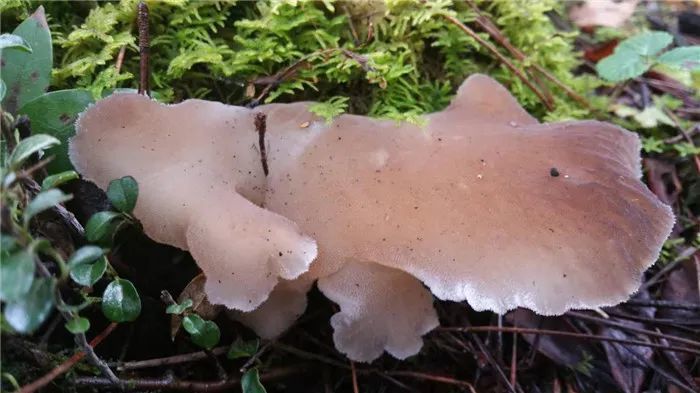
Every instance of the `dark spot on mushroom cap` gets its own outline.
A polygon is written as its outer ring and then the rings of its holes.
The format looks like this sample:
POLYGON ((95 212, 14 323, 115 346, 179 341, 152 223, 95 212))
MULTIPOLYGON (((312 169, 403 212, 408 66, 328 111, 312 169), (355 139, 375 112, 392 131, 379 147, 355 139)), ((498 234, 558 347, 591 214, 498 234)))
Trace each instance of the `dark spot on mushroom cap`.
POLYGON ((553 167, 550 170, 550 176, 553 177, 558 177, 560 174, 557 168, 553 167))

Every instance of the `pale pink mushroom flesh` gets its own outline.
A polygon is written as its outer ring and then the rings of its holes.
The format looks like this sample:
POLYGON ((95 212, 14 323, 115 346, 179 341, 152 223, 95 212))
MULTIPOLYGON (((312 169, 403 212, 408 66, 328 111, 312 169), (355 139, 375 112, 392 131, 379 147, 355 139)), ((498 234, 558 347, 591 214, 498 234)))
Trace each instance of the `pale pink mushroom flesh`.
POLYGON ((265 105, 252 110, 195 100, 167 107, 134 95, 120 95, 101 101, 83 115, 70 149, 78 171, 104 188, 110 179, 132 174, 142 188, 135 214, 153 239, 191 250, 210 281, 223 280, 220 287, 207 288, 210 301, 252 313, 240 320, 267 336, 282 332, 303 306, 299 297, 316 278, 322 291, 342 307, 334 320, 336 345, 353 359, 370 361, 384 350, 403 358, 419 351, 420 336, 432 327, 434 309, 424 300, 406 304, 389 299, 399 293, 425 298, 424 284, 440 299, 468 302, 474 309, 500 312, 523 306, 544 315, 560 314, 571 308, 595 308, 623 302, 638 288, 643 271, 654 262, 674 222, 670 208, 659 201, 640 181, 639 139, 635 134, 606 123, 587 121, 538 124, 503 87, 488 77, 476 74, 463 83, 450 107, 425 117, 425 126, 342 114, 329 125, 309 112, 307 103, 265 105), (263 176, 253 119, 257 111, 267 114, 266 145, 270 174, 263 176), (377 316, 396 311, 398 320, 412 321, 398 330, 377 316), (291 304, 295 310, 263 327, 266 318, 291 304), (296 276, 301 284, 284 283, 263 303, 279 278, 292 281, 296 276), (294 302, 284 299, 290 285, 298 288, 294 302), (367 284, 361 294, 347 285, 352 281, 367 284), (274 259, 274 249, 294 251, 280 260, 274 259), (243 289, 228 289, 240 283, 243 289), (255 278, 241 283, 243 276, 255 278))

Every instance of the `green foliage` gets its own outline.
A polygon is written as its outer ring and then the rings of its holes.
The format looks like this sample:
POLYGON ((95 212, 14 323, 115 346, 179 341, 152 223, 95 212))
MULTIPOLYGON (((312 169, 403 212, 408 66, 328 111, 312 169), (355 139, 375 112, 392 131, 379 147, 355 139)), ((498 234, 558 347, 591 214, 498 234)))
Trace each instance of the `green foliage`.
POLYGON ((29 220, 37 214, 54 206, 64 202, 70 200, 72 196, 64 194, 61 190, 56 189, 51 189, 38 193, 34 198, 26 207, 24 213, 24 219, 26 224, 29 220))
POLYGON ((673 67, 691 70, 700 68, 700 46, 682 47, 671 50, 659 56, 662 50, 672 43, 673 36, 665 32, 654 31, 642 33, 629 38, 619 43, 615 49, 613 54, 600 61, 596 66, 596 70, 601 77, 609 81, 617 82, 636 77, 641 75, 656 64, 663 64, 673 67))
MULTIPOLYGON (((90 321, 78 315, 79 311, 102 300, 103 313, 114 321, 132 321, 140 312, 140 299, 132 283, 120 278, 108 262, 103 249, 94 245, 86 245, 76 250, 66 262, 62 256, 66 244, 61 244, 60 250, 48 239, 36 236, 34 227, 41 227, 45 216, 40 214, 59 205, 71 198, 55 187, 79 177, 75 171, 67 170, 45 178, 39 192, 36 184, 28 187, 36 170, 47 163, 46 155, 55 153, 59 162, 67 159, 66 150, 55 149, 57 145, 67 146, 67 139, 74 134, 73 125, 77 114, 94 100, 87 90, 70 90, 47 93, 32 97, 36 89, 36 80, 26 79, 22 70, 14 73, 3 73, 2 77, 8 86, 13 86, 14 99, 27 100, 18 111, 14 106, 5 106, 0 124, 2 128, 0 180, 0 203, 3 207, 3 232, 0 239, 0 297, 3 312, 0 329, 29 335, 37 330, 56 306, 66 318, 66 329, 75 334, 82 334, 90 327, 90 321), (34 135, 20 140, 15 114, 28 115, 34 135), (115 279, 104 289, 103 298, 87 296, 95 292, 93 287, 108 270, 115 279), (79 305, 65 304, 62 293, 73 292, 71 298, 83 298, 79 305), (57 265, 56 274, 44 264, 57 265), (77 288, 69 282, 68 277, 83 287, 77 288), (41 133, 48 132, 54 136, 41 133)), ((32 35, 49 34, 41 10, 19 26, 16 32, 29 32, 23 37, 32 45, 31 58, 13 57, 21 48, 8 48, 18 43, 17 39, 3 34, 3 61, 12 58, 24 67, 34 67, 41 58, 50 60, 51 46, 36 45, 32 35)), ((127 213, 98 212, 85 228, 88 241, 106 239, 110 242, 117 227, 134 221, 127 213)), ((126 177, 118 180, 111 195, 115 206, 127 211, 132 210, 139 191, 134 179, 126 177)))
POLYGON ((83 333, 90 329, 90 321, 83 317, 77 316, 69 321, 65 324, 66 329, 70 332, 74 334, 83 333))
POLYGON ((17 35, 4 33, 6 34, 0 34, 0 51, 4 49, 13 48, 19 49, 25 52, 29 53, 33 52, 29 44, 23 37, 17 35))
POLYGON ((230 359, 247 358, 252 356, 256 354, 259 348, 260 343, 258 339, 250 340, 243 340, 239 338, 233 342, 229 349, 227 353, 227 358, 230 359))
POLYGON ((50 34, 43 9, 40 7, 35 13, 16 28, 12 34, 22 38, 33 51, 29 51, 16 47, 9 47, 2 50, 3 67, 1 76, 6 87, 7 93, 2 102, 2 107, 6 110, 13 112, 28 102, 44 93, 49 86, 53 52, 50 34))
POLYGON ((78 284, 88 287, 91 287, 101 279, 105 272, 107 267, 107 260, 104 256, 91 263, 79 263, 71 267, 70 274, 71 279, 78 284))
POLYGON ((134 321, 139 315, 141 311, 141 301, 137 291, 133 284, 128 280, 117 278, 108 285, 103 294, 102 303, 102 310, 104 315, 110 320, 114 322, 127 322, 134 321))
POLYGON ((16 147, 9 157, 8 162, 11 169, 15 169, 19 167, 30 157, 34 154, 40 152, 60 143, 58 139, 47 135, 39 134, 23 139, 16 147))
POLYGON ((192 342, 202 348, 209 350, 218 344, 220 337, 220 331, 218 326, 212 321, 202 319, 199 315, 191 313, 184 316, 182 322, 182 326, 190 335, 192 342))
MULTIPOLYGON (((422 114, 444 108, 457 87, 467 75, 476 72, 488 73, 508 86, 529 111, 547 119, 580 118, 589 114, 553 84, 542 82, 554 92, 555 111, 548 111, 529 88, 475 41, 440 16, 447 13, 467 22, 476 19, 476 12, 465 3, 442 0, 425 3, 415 0, 403 1, 343 3, 341 8, 333 1, 246 2, 177 0, 170 2, 150 2, 152 32, 151 55, 152 87, 163 99, 204 98, 236 104, 247 102, 246 91, 260 93, 272 76, 296 64, 289 77, 272 88, 265 102, 311 100, 328 103, 335 97, 348 97, 348 112, 418 122, 422 114), (368 21, 373 22, 370 36, 368 21)), ((56 19, 54 36, 59 61, 52 75, 56 88, 85 88, 97 97, 116 87, 137 87, 138 57, 134 27, 136 0, 122 0, 118 2, 97 3, 83 19, 75 19, 81 12, 65 12, 76 7, 73 3, 51 4, 65 11, 51 16, 56 19), (115 66, 121 50, 125 52, 119 71, 115 66)), ((560 5, 554 0, 532 1, 496 0, 476 2, 482 13, 492 19, 510 41, 528 55, 527 61, 510 60, 522 69, 533 63, 541 65, 578 93, 585 94, 597 86, 595 78, 574 76, 572 70, 580 63, 572 45, 575 34, 559 32, 549 20, 548 13, 557 12, 560 5)), ((341 104, 320 109, 340 109, 341 104)))
POLYGON ((94 214, 88 221, 85 226, 85 234, 88 241, 101 244, 110 244, 112 240, 117 227, 121 222, 121 217, 119 213, 108 211, 102 211, 94 214))
POLYGON ((16 301, 6 304, 4 311, 4 318, 12 328, 21 333, 32 333, 39 327, 48 316, 51 311, 54 301, 53 293, 55 285, 54 280, 46 278, 37 278, 33 282, 28 292, 22 297, 16 301))
POLYGON ((48 176, 42 181, 42 189, 44 190, 58 186, 79 178, 78 173, 73 170, 69 170, 48 176))
POLYGON ((2 273, 0 276, 0 300, 7 301, 15 301, 26 295, 30 289, 34 278, 35 267, 33 254, 26 250, 22 250, 11 255, 3 257, 0 261, 0 268, 2 273))
POLYGON ((74 125, 79 113, 85 110, 87 106, 94 102, 92 95, 89 91, 82 89, 70 89, 46 93, 28 102, 18 110, 18 114, 26 115, 30 118, 33 132, 51 135, 59 140, 61 144, 45 152, 55 158, 46 166, 50 173, 56 173, 73 169, 68 156, 68 141, 75 133, 74 125))
POLYGON ((193 306, 193 301, 190 299, 185 299, 181 304, 177 304, 177 303, 169 305, 166 309, 166 313, 168 314, 172 314, 179 315, 184 313, 185 311, 193 306))
POLYGON ((259 374, 257 368, 252 368, 244 373, 241 379, 241 389, 243 393, 266 393, 266 390, 260 381, 259 374))
POLYGON ((128 214, 132 212, 136 204, 138 193, 138 185, 135 179, 130 176, 126 176, 119 179, 112 180, 108 185, 107 196, 113 206, 119 211, 128 214))
POLYGON ((347 108, 349 98, 347 97, 335 96, 337 97, 332 97, 328 100, 324 102, 318 102, 313 104, 309 107, 309 111, 325 119, 326 123, 329 124, 332 122, 333 118, 345 112, 347 108))

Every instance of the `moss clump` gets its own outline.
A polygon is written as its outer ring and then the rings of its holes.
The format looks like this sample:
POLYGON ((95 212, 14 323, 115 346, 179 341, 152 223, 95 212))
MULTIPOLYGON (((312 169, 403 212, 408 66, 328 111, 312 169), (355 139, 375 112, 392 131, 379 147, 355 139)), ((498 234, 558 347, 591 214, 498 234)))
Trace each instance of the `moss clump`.
MULTIPOLYGON (((443 108, 460 82, 469 74, 479 72, 490 74, 508 86, 529 111, 547 120, 587 116, 588 112, 549 82, 544 83, 553 93, 556 109, 549 112, 533 92, 477 42, 440 16, 446 13, 466 22, 474 21, 478 13, 469 3, 447 0, 436 0, 428 2, 390 0, 385 3, 373 1, 346 2, 301 0, 252 2, 171 0, 148 2, 151 10, 152 87, 168 101, 196 97, 241 104, 260 93, 272 75, 296 63, 293 76, 271 89, 265 101, 292 101, 302 99, 325 101, 348 97, 348 111, 400 119, 411 119, 421 114, 443 108)), ((135 22, 136 0, 94 4, 88 9, 69 2, 50 3, 57 53, 54 88, 85 87, 99 95, 106 90, 118 87, 137 87, 138 57, 135 22), (119 70, 115 66, 120 51, 124 51, 124 60, 119 70)), ((521 70, 533 63, 541 65, 578 93, 584 94, 596 87, 597 79, 575 75, 571 72, 580 63, 572 44, 574 33, 558 32, 547 14, 556 12, 558 5, 554 0, 479 0, 474 3, 481 13, 493 20, 511 42, 529 56, 526 64, 510 58, 521 70)), ((13 7, 21 10, 32 5, 16 0, 13 7)), ((478 33, 485 39, 490 39, 486 33, 478 33)))

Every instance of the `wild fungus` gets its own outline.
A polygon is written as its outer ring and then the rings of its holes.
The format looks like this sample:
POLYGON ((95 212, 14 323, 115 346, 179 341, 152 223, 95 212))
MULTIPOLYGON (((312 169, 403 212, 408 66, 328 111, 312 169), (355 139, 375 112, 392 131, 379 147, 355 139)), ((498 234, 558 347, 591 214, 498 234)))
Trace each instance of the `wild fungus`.
POLYGON ((77 121, 77 132, 70 145, 71 160, 82 175, 104 189, 110 180, 129 174, 139 182, 140 193, 134 213, 143 225, 145 233, 155 240, 190 251, 207 278, 205 288, 209 301, 244 311, 253 310, 264 301, 279 279, 293 279, 306 271, 316 255, 316 242, 301 233, 296 225, 287 219, 258 206, 264 199, 265 180, 256 146, 258 135, 254 132, 253 120, 248 110, 211 102, 191 100, 175 106, 164 106, 143 96, 128 94, 115 94, 88 109, 77 121))
POLYGON ((190 250, 206 275, 209 300, 249 312, 264 300, 279 278, 293 281, 278 285, 265 303, 248 315, 237 313, 237 318, 268 336, 282 331, 298 312, 281 314, 285 307, 303 308, 305 292, 317 278, 322 292, 342 307, 332 320, 336 345, 353 360, 370 361, 385 350, 402 359, 420 350, 420 336, 438 324, 429 294, 421 282, 441 300, 466 301, 475 309, 502 312, 521 306, 546 315, 560 314, 572 308, 594 308, 623 302, 638 288, 642 272, 654 262, 673 224, 673 214, 642 184, 638 136, 608 123, 585 121, 538 124, 503 87, 488 77, 476 74, 464 82, 448 109, 426 116, 425 127, 346 114, 327 124, 309 112, 307 103, 266 105, 252 110, 195 100, 167 107, 135 95, 116 95, 100 102, 83 114, 70 150, 77 169, 104 188, 111 178, 132 174, 142 189, 135 215, 142 220, 147 234, 157 240, 190 250), (266 148, 270 174, 263 176, 253 123, 256 111, 267 114, 266 148), (267 332, 261 322, 278 312, 281 316, 267 332))

